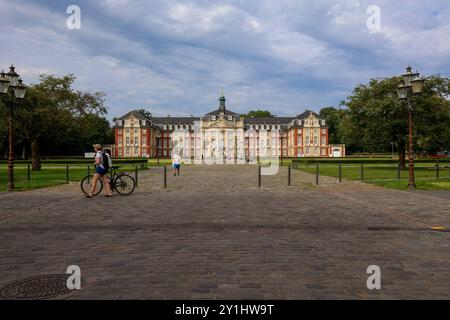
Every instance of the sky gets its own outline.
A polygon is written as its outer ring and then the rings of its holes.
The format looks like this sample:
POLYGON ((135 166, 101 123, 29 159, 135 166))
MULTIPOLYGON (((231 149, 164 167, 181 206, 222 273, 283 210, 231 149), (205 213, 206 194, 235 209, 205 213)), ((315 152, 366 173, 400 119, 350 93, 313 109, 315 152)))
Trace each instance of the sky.
POLYGON ((186 0, 98 0, 94 1, 36 0, 0 0, 0 10, 2 18, 0 68, 6 69, 13 62, 26 84, 38 83, 40 74, 64 75, 71 73, 77 77, 76 88, 93 92, 100 91, 105 92, 109 118, 120 116, 133 109, 145 108, 157 116, 199 116, 216 109, 222 88, 227 100, 227 108, 240 114, 257 109, 266 109, 279 116, 295 116, 307 109, 317 111, 326 106, 338 106, 358 84, 367 83, 372 78, 383 78, 403 73, 408 63, 425 75, 440 73, 445 76, 450 75, 450 0, 375 1, 353 0, 265 0, 192 1, 186 0), (66 23, 74 21, 66 8, 76 4, 81 10, 81 29, 69 29, 66 23))

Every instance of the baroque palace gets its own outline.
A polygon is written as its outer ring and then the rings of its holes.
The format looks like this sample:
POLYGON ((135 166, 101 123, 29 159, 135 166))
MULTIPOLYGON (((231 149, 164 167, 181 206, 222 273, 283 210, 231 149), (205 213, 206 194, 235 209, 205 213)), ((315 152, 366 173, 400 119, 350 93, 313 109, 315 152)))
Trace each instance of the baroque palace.
POLYGON ((306 111, 299 115, 292 117, 280 117, 250 118, 244 117, 227 109, 225 105, 226 100, 223 94, 219 99, 219 105, 217 109, 200 117, 148 117, 137 111, 132 111, 115 120, 115 140, 114 153, 116 157, 145 157, 170 158, 175 151, 185 159, 193 159, 197 160, 214 159, 253 161, 258 158, 310 157, 345 157, 345 145, 328 145, 328 128, 324 120, 320 118, 318 114, 312 111, 306 111))

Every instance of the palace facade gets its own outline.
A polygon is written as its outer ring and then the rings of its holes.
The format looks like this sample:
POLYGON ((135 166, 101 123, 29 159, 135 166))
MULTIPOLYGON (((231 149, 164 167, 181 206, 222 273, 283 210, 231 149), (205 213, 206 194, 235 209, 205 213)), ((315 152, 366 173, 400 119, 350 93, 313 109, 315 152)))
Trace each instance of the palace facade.
POLYGON ((200 117, 148 117, 137 111, 132 111, 115 120, 115 157, 141 157, 170 158, 173 152, 177 152, 185 159, 202 159, 251 160, 259 158, 309 157, 345 157, 345 145, 328 145, 328 128, 325 121, 316 113, 312 111, 306 111, 294 117, 280 117, 250 118, 244 117, 227 109, 225 96, 219 97, 219 105, 217 109, 200 117))

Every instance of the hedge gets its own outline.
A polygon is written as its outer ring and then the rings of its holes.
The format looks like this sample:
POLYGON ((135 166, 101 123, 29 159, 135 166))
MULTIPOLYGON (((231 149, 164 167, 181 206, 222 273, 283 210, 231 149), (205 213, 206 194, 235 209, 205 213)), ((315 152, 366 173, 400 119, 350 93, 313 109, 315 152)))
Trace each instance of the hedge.
MULTIPOLYGON (((56 165, 61 164, 61 165, 74 164, 84 164, 88 165, 93 163, 94 159, 56 159, 52 160, 41 160, 41 164, 52 164, 56 165)), ((148 159, 113 159, 113 165, 122 165, 126 164, 131 165, 145 164, 146 166, 148 163, 148 159)), ((14 164, 30 164, 33 162, 30 160, 14 160, 14 164)), ((0 160, 0 164, 7 164, 7 160, 0 160)))
MULTIPOLYGON (((310 159, 304 158, 306 159, 297 159, 292 161, 292 165, 299 164, 297 165, 304 164, 308 165, 321 164, 339 163, 346 164, 398 164, 400 160, 390 159, 366 159, 344 158, 337 158, 315 159, 310 159)), ((426 159, 428 160, 421 159, 417 159, 413 162, 418 163, 432 163, 434 164, 438 162, 443 163, 450 163, 450 159, 442 158, 444 159, 426 159)), ((408 159, 406 159, 406 163, 408 163, 408 159)))

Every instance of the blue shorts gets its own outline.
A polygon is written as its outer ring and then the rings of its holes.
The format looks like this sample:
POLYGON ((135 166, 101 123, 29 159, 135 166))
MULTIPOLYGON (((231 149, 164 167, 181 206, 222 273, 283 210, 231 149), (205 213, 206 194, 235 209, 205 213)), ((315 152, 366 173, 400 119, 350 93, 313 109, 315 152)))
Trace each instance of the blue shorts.
POLYGON ((106 169, 102 168, 98 166, 97 166, 95 170, 95 173, 100 175, 103 176, 106 174, 107 174, 107 173, 106 169))
POLYGON ((180 169, 180 164, 175 164, 173 165, 174 169, 180 169))

